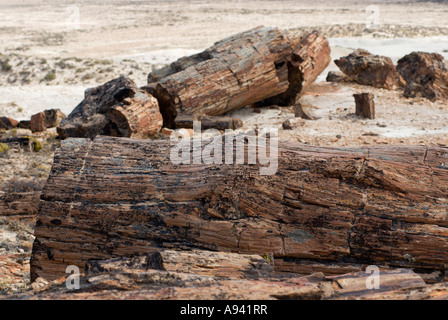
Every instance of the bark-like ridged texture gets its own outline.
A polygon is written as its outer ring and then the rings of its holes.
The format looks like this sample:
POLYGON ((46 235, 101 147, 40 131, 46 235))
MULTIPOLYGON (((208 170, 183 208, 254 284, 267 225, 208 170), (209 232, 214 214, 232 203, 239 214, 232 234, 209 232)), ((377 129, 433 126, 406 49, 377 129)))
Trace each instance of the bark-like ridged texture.
POLYGON ((34 192, 0 192, 0 217, 7 217, 10 219, 26 219, 33 220, 37 214, 41 191, 36 191, 34 192))
POLYGON ((294 104, 297 100, 301 96, 308 86, 312 84, 317 78, 328 66, 331 62, 331 49, 328 40, 317 31, 313 31, 302 38, 298 44, 294 49, 291 58, 288 62, 288 76, 289 86, 287 91, 275 97, 266 100, 261 103, 263 105, 271 105, 288 106, 294 104))
POLYGON ((32 279, 39 277, 54 279, 64 276, 66 267, 73 264, 83 268, 88 259, 104 259, 145 254, 167 248, 185 249, 194 248, 252 254, 269 254, 274 257, 276 270, 285 272, 340 274, 362 270, 362 264, 417 268, 428 271, 439 270, 444 273, 448 258, 448 148, 413 146, 351 148, 330 148, 305 146, 290 142, 280 142, 278 173, 272 176, 260 176, 260 165, 175 165, 170 161, 171 142, 99 137, 93 141, 78 139, 68 139, 56 153, 53 168, 42 196, 37 220, 31 266, 32 279))
POLYGON ((440 99, 448 99, 448 64, 444 58, 439 54, 435 53, 413 52, 398 61, 397 69, 406 82, 405 91, 404 93, 405 97, 412 97, 421 96, 429 99, 433 101, 440 99))
POLYGON ((275 28, 258 27, 254 29, 235 35, 218 42, 210 48, 196 55, 182 58, 165 68, 152 72, 148 77, 148 85, 145 89, 157 98, 167 127, 174 128, 174 120, 178 113, 198 114, 212 116, 216 116, 260 101, 283 93, 289 88, 296 93, 300 92, 301 87, 292 89, 288 78, 288 63, 297 40, 290 39, 275 28))
POLYGON ((352 80, 360 84, 365 85, 392 90, 402 87, 404 83, 391 59, 389 57, 374 55, 366 50, 359 49, 346 56, 334 61, 341 71, 345 74, 352 80))
POLYGON ((158 107, 158 103, 156 99, 137 87, 133 81, 125 77, 120 77, 98 87, 86 90, 85 94, 85 98, 60 125, 57 129, 59 136, 63 139, 71 137, 89 138, 92 139, 99 135, 106 135, 123 137, 142 138, 154 135, 162 128, 163 120, 158 107))

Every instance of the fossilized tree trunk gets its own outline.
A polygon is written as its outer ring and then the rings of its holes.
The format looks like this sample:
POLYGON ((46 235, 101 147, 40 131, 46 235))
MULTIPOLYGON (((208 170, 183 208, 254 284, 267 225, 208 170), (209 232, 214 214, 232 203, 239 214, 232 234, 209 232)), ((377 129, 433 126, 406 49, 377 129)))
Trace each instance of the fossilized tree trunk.
MULTIPOLYGON (((328 274, 342 274, 361 270, 364 265, 417 268, 429 272, 438 271, 443 276, 448 259, 448 148, 416 146, 408 147, 331 148, 304 146, 296 143, 279 142, 278 172, 271 176, 260 176, 260 165, 216 164, 175 165, 169 158, 173 147, 168 141, 132 140, 123 138, 99 137, 94 140, 72 139, 65 141, 56 154, 53 168, 42 196, 37 220, 31 266, 32 280, 41 277, 55 279, 64 276, 67 265, 78 265, 82 271, 88 259, 105 259, 145 254, 163 249, 200 249, 273 256, 276 271, 295 272, 302 274, 321 272, 328 274)), ((204 141, 201 149, 207 149, 204 141)))
MULTIPOLYGON (((224 39, 205 51, 193 56, 182 58, 165 68, 152 72, 148 77, 148 85, 145 89, 158 99, 165 126, 174 127, 174 120, 178 113, 198 114, 212 116, 220 115, 225 113, 278 95, 288 91, 288 96, 295 96, 302 90, 302 82, 313 78, 295 79, 291 82, 289 63, 296 55, 292 56, 293 50, 305 50, 307 63, 313 61, 330 60, 329 51, 315 50, 315 46, 320 47, 321 43, 322 37, 314 44, 314 37, 308 37, 310 44, 305 48, 301 47, 295 48, 299 39, 290 39, 277 29, 261 27, 224 39)), ((301 67, 308 69, 303 74, 316 73, 321 73, 320 66, 310 65, 306 67, 304 62, 301 67)))

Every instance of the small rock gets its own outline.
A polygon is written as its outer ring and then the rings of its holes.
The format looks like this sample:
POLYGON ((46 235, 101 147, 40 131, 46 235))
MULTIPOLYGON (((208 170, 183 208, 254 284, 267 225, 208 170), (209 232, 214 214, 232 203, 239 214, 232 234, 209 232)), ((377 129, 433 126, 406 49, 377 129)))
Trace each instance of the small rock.
POLYGON ((20 123, 16 120, 11 118, 5 117, 0 117, 0 129, 10 130, 11 129, 16 128, 19 124, 20 123))
POLYGON ((284 130, 291 130, 293 129, 293 125, 290 120, 287 120, 283 122, 282 126, 284 130))

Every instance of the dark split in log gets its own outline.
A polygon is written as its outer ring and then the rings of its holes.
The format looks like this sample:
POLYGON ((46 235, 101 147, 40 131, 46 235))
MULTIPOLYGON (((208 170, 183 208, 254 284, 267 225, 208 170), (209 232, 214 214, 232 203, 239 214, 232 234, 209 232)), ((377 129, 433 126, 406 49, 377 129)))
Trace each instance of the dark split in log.
POLYGON ((259 103, 259 105, 271 105, 288 106, 293 105, 310 84, 312 84, 323 71, 327 68, 331 61, 331 49, 328 40, 317 31, 313 31, 305 36, 294 49, 291 58, 288 62, 288 79, 289 85, 287 90, 283 93, 259 103))

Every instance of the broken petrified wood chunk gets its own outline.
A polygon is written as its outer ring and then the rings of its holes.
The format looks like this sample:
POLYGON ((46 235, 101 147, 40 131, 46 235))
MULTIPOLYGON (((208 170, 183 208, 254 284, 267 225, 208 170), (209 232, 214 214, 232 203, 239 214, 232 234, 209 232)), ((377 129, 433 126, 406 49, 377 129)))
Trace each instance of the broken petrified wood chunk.
POLYGON ((375 110, 374 95, 370 93, 362 93, 360 94, 355 94, 353 95, 355 99, 356 109, 356 115, 367 119, 375 119, 375 110))
POLYGON ((194 122, 200 122, 201 128, 203 130, 212 129, 223 130, 230 129, 234 130, 242 127, 243 123, 241 119, 229 117, 222 116, 218 117, 206 116, 186 114, 178 114, 175 120, 175 128, 193 128, 194 122))
POLYGON ((288 77, 288 64, 293 50, 292 41, 276 28, 269 28, 260 27, 235 35, 218 42, 210 48, 196 55, 182 58, 165 68, 152 72, 148 77, 148 85, 145 89, 158 99, 166 127, 173 128, 175 119, 178 113, 198 114, 202 115, 215 116, 258 102, 264 99, 278 95, 286 91, 291 86, 288 77))
MULTIPOLYGON (((32 132, 43 132, 48 128, 52 128, 56 127, 60 124, 62 120, 66 118, 65 114, 58 109, 50 109, 36 114, 32 116, 30 122, 29 127, 32 132)), ((23 127, 27 125, 27 123, 23 123, 23 127)))
POLYGON ((327 75, 326 80, 328 82, 342 83, 347 82, 351 82, 350 78, 348 78, 345 74, 341 72, 329 71, 327 75))
POLYGON ((341 71, 345 74, 352 80, 363 85, 367 85, 379 88, 390 89, 397 89, 403 86, 403 82, 392 61, 390 58, 384 56, 374 55, 367 51, 362 49, 358 49, 349 55, 334 61, 341 71))
MULTIPOLYGON (((420 269, 427 272, 444 271, 448 262, 448 237, 442 237, 448 224, 446 217, 446 204, 448 200, 448 172, 446 168, 447 148, 418 146, 401 146, 353 148, 336 148, 305 146, 298 143, 278 141, 278 150, 270 148, 271 166, 277 169, 274 175, 261 175, 266 164, 237 164, 237 143, 228 144, 229 136, 222 136, 228 150, 222 153, 212 152, 209 139, 183 146, 167 141, 136 140, 110 137, 98 137, 93 141, 86 139, 72 139, 65 141, 55 155, 54 165, 41 198, 37 219, 31 269, 33 280, 40 276, 50 280, 64 277, 67 265, 76 265, 83 269, 87 260, 141 255, 172 248, 198 249, 273 256, 276 271, 304 273, 320 271, 330 275, 362 270, 363 265, 386 265, 420 269), (171 155, 180 149, 191 159, 199 159, 194 155, 201 151, 201 163, 175 164, 171 155), (208 161, 217 156, 217 164, 208 161)), ((250 153, 266 157, 266 148, 246 144, 243 158, 245 163, 250 153)))
POLYGON ((439 54, 435 53, 417 52, 413 52, 398 61, 397 69, 406 82, 405 91, 404 93, 405 97, 414 97, 421 96, 429 99, 433 101, 439 99, 448 99, 448 62, 439 54))
POLYGON ((163 124, 163 120, 159 111, 157 100, 152 96, 138 90, 133 97, 125 98, 122 103, 115 105, 106 112, 106 115, 108 122, 115 125, 111 130, 110 135, 115 136, 138 138, 146 138, 154 135, 159 132, 163 124))
POLYGON ((20 127, 18 128, 26 129, 30 129, 31 127, 31 121, 29 120, 23 120, 21 121, 20 121, 18 126, 20 127))
POLYGON ((107 135, 125 137, 147 137, 155 134, 161 129, 163 121, 156 99, 137 87, 133 81, 125 77, 120 77, 98 87, 86 90, 84 99, 73 111, 68 117, 61 122, 57 129, 59 136, 63 139, 70 137, 93 138, 98 135, 107 135))
POLYGON ((30 128, 33 133, 36 132, 42 132, 46 131, 47 127, 46 126, 46 117, 44 112, 39 112, 41 113, 34 114, 31 118, 30 124, 30 128))
POLYGON ((0 129, 10 130, 11 129, 16 128, 19 124, 20 123, 16 120, 8 117, 0 117, 0 129))

